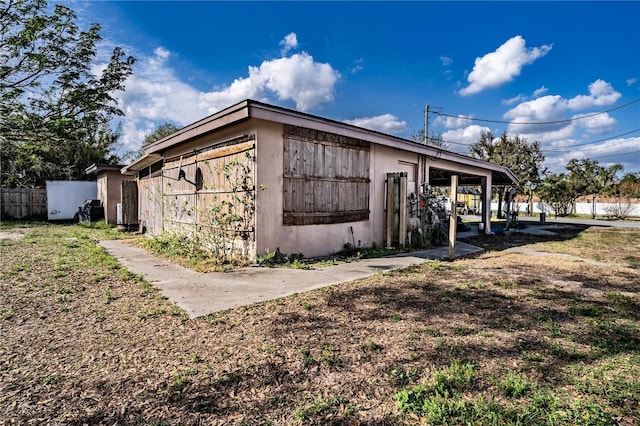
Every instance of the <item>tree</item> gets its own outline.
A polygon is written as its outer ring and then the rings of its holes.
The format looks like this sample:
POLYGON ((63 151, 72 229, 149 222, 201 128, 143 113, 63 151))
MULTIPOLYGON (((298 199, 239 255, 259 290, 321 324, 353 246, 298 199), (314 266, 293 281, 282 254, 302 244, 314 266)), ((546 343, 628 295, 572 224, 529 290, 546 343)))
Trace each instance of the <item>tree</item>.
POLYGON ((143 146, 145 146, 164 138, 176 132, 180 128, 174 124, 169 122, 165 122, 157 126, 154 131, 146 135, 143 142, 143 146))
MULTIPOLYGON (((607 166, 600 166, 597 160, 583 159, 571 159, 566 166, 567 173, 553 174, 548 174, 539 189, 540 196, 553 207, 557 215, 565 216, 574 213, 577 199, 581 196, 592 194, 594 206, 593 213, 594 218, 596 213, 595 204, 595 194, 616 194, 620 187, 616 178, 617 174, 623 170, 623 165, 615 164, 607 166)), ((633 173, 628 179, 633 180, 633 173)))
POLYGON ((561 173, 559 174, 548 174, 542 182, 537 186, 537 193, 540 195, 541 199, 551 206, 556 215, 565 216, 569 215, 571 213, 573 206, 573 191, 571 188, 571 183, 566 174, 561 173))
MULTIPOLYGON (((566 168, 568 172, 569 188, 572 200, 571 202, 574 207, 577 199, 581 196, 592 194, 595 202, 595 194, 606 194, 611 192, 615 186, 617 173, 623 170, 623 166, 619 164, 614 164, 607 167, 600 166, 597 160, 583 159, 573 159, 568 162, 566 168)), ((573 207, 571 212, 576 211, 573 207)))
POLYGON ((596 189, 595 193, 599 193, 610 194, 616 191, 617 185, 617 176, 618 172, 622 172, 624 168, 621 164, 617 163, 606 167, 600 167, 596 181, 596 189))
POLYGON ((631 172, 625 174, 620 181, 614 188, 613 193, 617 195, 625 195, 629 197, 636 198, 640 198, 640 173, 636 172, 631 172))
POLYGON ((429 138, 425 138, 425 129, 419 129, 411 134, 410 139, 417 143, 424 144, 445 150, 450 151, 452 146, 443 140, 442 135, 437 135, 433 132, 429 138))
POLYGON ((174 133, 181 128, 170 122, 164 122, 156 127, 155 130, 145 135, 142 146, 137 153, 138 157, 143 156, 145 147, 174 133))
MULTIPOLYGON (((629 172, 625 174, 619 181, 611 180, 611 184, 607 189, 606 193, 612 197, 604 209, 608 217, 624 220, 636 209, 637 203, 634 199, 640 198, 640 173, 629 172)), ((605 176, 609 175, 614 171, 622 171, 622 165, 616 164, 606 169, 605 176)))
POLYGON ((6 0, 0 6, 0 142, 2 151, 0 184, 12 186, 42 186, 47 179, 76 179, 84 177, 84 168, 93 162, 115 162, 109 148, 118 141, 119 132, 110 126, 112 118, 123 115, 113 94, 124 89, 124 83, 132 71, 134 58, 128 56, 118 47, 114 48, 107 63, 99 66, 94 62, 97 54, 96 44, 101 40, 99 24, 93 24, 85 32, 76 25, 76 15, 70 8, 58 5, 49 13, 45 0, 6 0))
MULTIPOLYGON (((479 141, 470 146, 470 156, 508 167, 519 180, 516 190, 520 193, 525 192, 525 188, 529 188, 529 192, 537 187, 545 170, 543 164, 545 158, 541 151, 539 142, 535 141, 531 143, 517 135, 511 139, 505 132, 497 139, 491 131, 482 133, 479 141)), ((503 197, 507 188, 498 186, 497 191, 499 205, 502 205, 503 197)), ((502 217, 501 209, 498 209, 498 217, 502 217)))

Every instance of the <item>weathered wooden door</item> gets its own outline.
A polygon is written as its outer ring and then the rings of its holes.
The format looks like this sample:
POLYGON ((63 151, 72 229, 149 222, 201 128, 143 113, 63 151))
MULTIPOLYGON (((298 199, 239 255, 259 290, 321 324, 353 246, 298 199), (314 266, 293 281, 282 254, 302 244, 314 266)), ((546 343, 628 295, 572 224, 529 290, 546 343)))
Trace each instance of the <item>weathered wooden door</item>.
POLYGON ((128 180, 126 181, 122 181, 121 188, 122 221, 122 224, 127 225, 138 225, 138 191, 137 182, 132 180, 128 180))
POLYGON ((387 247, 393 247, 397 245, 403 247, 406 245, 406 227, 407 205, 407 172, 401 172, 399 173, 387 173, 386 178, 385 225, 386 243, 387 247))

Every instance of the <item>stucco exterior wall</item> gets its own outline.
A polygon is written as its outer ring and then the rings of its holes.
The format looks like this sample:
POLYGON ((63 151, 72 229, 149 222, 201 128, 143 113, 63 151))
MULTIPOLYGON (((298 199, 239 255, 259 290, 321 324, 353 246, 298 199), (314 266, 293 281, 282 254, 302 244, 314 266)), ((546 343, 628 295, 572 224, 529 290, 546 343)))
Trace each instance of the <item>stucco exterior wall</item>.
POLYGON ((256 241, 257 253, 261 254, 279 248, 281 252, 288 254, 301 252, 307 257, 326 255, 340 251, 346 243, 369 246, 373 243, 383 244, 385 226, 384 221, 385 183, 386 173, 413 170, 417 177, 418 154, 371 144, 370 169, 369 205, 371 212, 368 220, 364 221, 332 224, 289 226, 283 225, 283 125, 279 123, 261 121, 257 131, 256 156, 257 160, 256 227, 256 241))
MULTIPOLYGON (((372 182, 371 189, 371 236, 368 245, 374 242, 379 245, 383 244, 385 237, 385 204, 386 200, 385 181, 387 173, 400 172, 408 172, 408 182, 412 181, 412 175, 413 173, 414 188, 419 187, 418 177, 418 165, 419 155, 417 154, 392 148, 379 145, 372 145, 371 158, 372 163, 371 172, 371 178, 372 182)), ((407 194, 411 193, 413 188, 408 188, 407 194)))
POLYGON ((121 183, 126 180, 132 180, 132 176, 123 175, 118 171, 105 171, 100 173, 97 179, 98 197, 103 204, 106 222, 112 225, 117 225, 117 204, 121 202, 121 183))
MULTIPOLYGON (((387 173, 405 172, 408 176, 407 194, 420 191, 420 184, 429 177, 429 167, 439 168, 447 173, 433 173, 432 178, 440 185, 447 185, 450 174, 459 174, 469 182, 484 187, 483 205, 490 206, 492 176, 503 182, 515 179, 509 170, 455 154, 441 151, 388 135, 250 100, 246 100, 199 121, 145 148, 145 155, 126 167, 124 171, 140 171, 163 160, 163 171, 151 176, 155 184, 149 193, 161 199, 156 207, 141 208, 141 217, 147 215, 151 234, 166 228, 168 221, 176 225, 193 225, 198 220, 200 207, 209 205, 216 199, 222 208, 213 207, 216 212, 228 207, 224 193, 236 200, 237 193, 251 194, 250 202, 241 201, 250 210, 226 212, 235 224, 244 219, 242 230, 224 230, 242 234, 245 241, 255 241, 253 253, 258 255, 279 248, 284 254, 301 253, 308 257, 330 254, 339 251, 346 243, 366 246, 385 243, 385 182, 387 173), (219 181, 230 176, 229 168, 240 165, 243 184, 229 191, 219 181), (173 210, 167 209, 169 198, 175 201, 173 210), (245 157, 230 157, 243 153, 245 157), (222 171, 214 174, 219 167, 222 171)), ((486 207, 482 216, 488 224, 489 211, 486 207)), ((210 223, 230 223, 214 218, 210 223)))

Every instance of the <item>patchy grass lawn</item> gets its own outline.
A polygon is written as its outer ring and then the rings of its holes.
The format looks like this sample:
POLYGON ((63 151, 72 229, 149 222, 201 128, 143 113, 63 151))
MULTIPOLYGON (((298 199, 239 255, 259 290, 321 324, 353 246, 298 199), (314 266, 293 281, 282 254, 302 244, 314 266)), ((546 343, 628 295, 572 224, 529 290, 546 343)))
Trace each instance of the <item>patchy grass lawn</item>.
MULTIPOLYGON (((258 425, 329 424, 406 425, 420 424, 639 425, 640 414, 640 271, 634 265, 603 267, 577 261, 529 256, 496 249, 473 258, 447 262, 432 261, 403 270, 191 320, 149 283, 123 269, 95 241, 118 236, 110 230, 50 225, 13 228, 4 224, 0 238, 0 424, 193 424, 258 425)), ((639 259, 639 231, 587 229, 559 242, 536 241, 538 250, 551 250, 599 260, 639 259)))
POLYGON ((640 249, 637 248, 640 243, 638 236, 639 234, 638 230, 626 228, 592 227, 586 232, 582 232, 569 242, 547 242, 534 245, 533 248, 553 252, 564 253, 577 256, 583 256, 599 261, 626 264, 637 269, 640 269, 640 249))

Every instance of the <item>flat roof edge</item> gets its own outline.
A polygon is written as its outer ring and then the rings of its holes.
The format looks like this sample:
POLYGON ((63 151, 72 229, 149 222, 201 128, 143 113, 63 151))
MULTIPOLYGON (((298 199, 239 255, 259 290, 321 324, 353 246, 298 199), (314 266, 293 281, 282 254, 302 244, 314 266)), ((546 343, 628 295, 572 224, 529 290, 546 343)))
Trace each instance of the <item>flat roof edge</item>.
MULTIPOLYGON (((251 118, 311 128, 363 140, 381 145, 428 156, 484 169, 503 174, 515 184, 519 181, 507 167, 468 156, 415 142, 406 139, 342 122, 253 100, 248 99, 235 104, 193 123, 162 139, 144 147, 145 156, 156 155, 172 147, 197 137, 236 123, 251 118)), ((144 160, 140 159, 123 168, 123 173, 136 168, 144 160)))
POLYGON ((121 174, 129 174, 134 173, 160 160, 163 157, 159 154, 154 153, 150 154, 147 154, 135 160, 131 163, 125 166, 121 170, 121 174))

